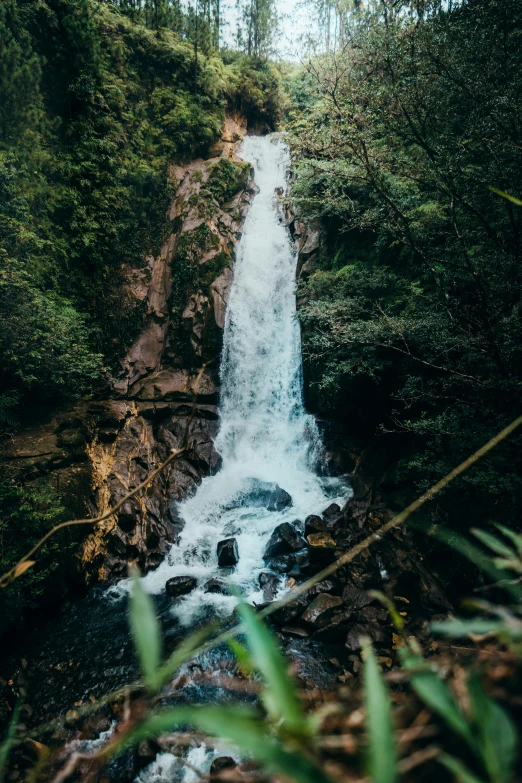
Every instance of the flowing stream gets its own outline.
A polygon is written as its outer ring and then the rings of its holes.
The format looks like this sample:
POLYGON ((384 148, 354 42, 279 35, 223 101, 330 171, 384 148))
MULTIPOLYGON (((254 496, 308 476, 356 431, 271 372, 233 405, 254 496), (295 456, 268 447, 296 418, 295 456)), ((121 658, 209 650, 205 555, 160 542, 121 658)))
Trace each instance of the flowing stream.
POLYGON ((216 475, 204 479, 194 496, 179 505, 179 512, 185 524, 179 545, 175 545, 163 563, 143 579, 147 591, 157 594, 165 590, 165 581, 173 576, 190 575, 198 579, 198 589, 176 602, 173 611, 184 625, 192 623, 213 606, 217 614, 230 613, 236 601, 234 597, 204 592, 204 583, 212 577, 224 577, 243 593, 248 602, 263 602, 258 575, 267 568, 262 558, 266 544, 275 527, 283 521, 303 520, 308 514, 322 512, 329 502, 345 500, 348 490, 344 481, 319 476, 320 442, 314 418, 305 411, 303 403, 300 331, 296 315, 296 253, 288 230, 284 223, 276 189, 286 189, 290 161, 288 148, 278 135, 274 134, 262 137, 245 137, 240 155, 255 167, 255 180, 259 190, 249 211, 235 261, 234 278, 227 310, 221 366, 221 420, 215 446, 222 457, 222 467, 216 475), (291 495, 293 505, 281 511, 269 511, 258 498, 271 485, 277 485, 291 495), (218 567, 216 550, 219 540, 236 537, 240 562, 232 570, 218 567))

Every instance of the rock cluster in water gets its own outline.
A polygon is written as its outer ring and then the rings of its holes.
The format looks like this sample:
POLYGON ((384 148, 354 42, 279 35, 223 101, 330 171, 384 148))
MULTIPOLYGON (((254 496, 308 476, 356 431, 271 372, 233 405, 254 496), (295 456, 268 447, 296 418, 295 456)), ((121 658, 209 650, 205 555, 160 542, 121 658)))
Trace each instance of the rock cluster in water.
MULTIPOLYGON (((394 629, 387 609, 381 605, 373 591, 384 592, 397 602, 404 616, 417 611, 424 616, 430 612, 448 612, 450 605, 436 579, 420 561, 408 555, 412 548, 403 549, 394 537, 405 534, 396 531, 360 554, 356 560, 269 615, 269 622, 286 637, 303 638, 342 647, 347 656, 359 653, 362 635, 370 638, 383 659, 391 661, 394 629)), ((304 522, 284 523, 276 527, 265 552, 266 570, 259 578, 265 601, 263 608, 269 607, 286 579, 288 587, 303 582, 365 537, 373 524, 381 524, 392 513, 385 509, 374 518, 371 494, 366 486, 356 486, 356 492, 343 509, 333 503, 320 515, 309 516, 304 522)))

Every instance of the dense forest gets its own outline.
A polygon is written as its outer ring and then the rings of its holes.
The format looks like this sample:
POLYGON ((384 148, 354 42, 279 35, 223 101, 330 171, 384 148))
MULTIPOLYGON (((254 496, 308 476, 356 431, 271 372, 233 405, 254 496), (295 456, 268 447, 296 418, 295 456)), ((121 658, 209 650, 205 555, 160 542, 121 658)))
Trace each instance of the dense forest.
MULTIPOLYGON (((218 0, 4 0, 0 4, 0 498, 0 639, 16 632, 13 648, 0 656, 0 717, 8 736, 0 747, 0 783, 10 751, 9 780, 82 780, 108 783, 182 781, 410 782, 517 783, 522 774, 519 740, 522 620, 522 430, 514 430, 456 478, 450 472, 522 414, 522 7, 518 0, 301 0, 289 21, 277 0, 239 0, 233 9, 218 0), (276 189, 278 216, 295 242, 305 407, 317 417, 325 446, 320 473, 342 473, 355 493, 345 503, 277 527, 260 606, 241 603, 229 620, 198 627, 193 634, 167 623, 170 604, 143 591, 138 576, 159 563, 161 529, 176 546, 184 523, 171 503, 192 497, 201 479, 221 469, 213 448, 220 376, 212 356, 222 336, 201 347, 225 276, 257 189, 249 169, 236 155, 242 135, 275 133, 286 141, 291 159, 287 189, 276 189), (125 659, 114 630, 117 665, 101 652, 96 686, 66 703, 85 661, 53 660, 49 638, 76 634, 100 591, 130 568, 133 584, 129 611, 132 666, 139 660, 143 679, 122 690, 125 659), (230 739, 240 755, 183 756, 171 727, 230 739), (89 536, 81 526, 58 532, 32 559, 20 560, 51 528, 75 517, 102 515, 121 498, 115 524, 89 536), (144 334, 165 324, 167 350, 139 376, 128 356, 141 355, 144 334), (150 304, 155 258, 166 265, 164 312, 150 304), (178 456, 186 457, 183 470, 147 490, 147 475, 178 456), (298 55, 285 62, 277 41, 290 24, 300 35, 298 55), (234 662, 191 663, 197 653, 213 656, 224 642, 234 662), (185 759, 180 767, 154 767, 157 755, 185 759), (409 504, 450 474, 450 479, 411 511, 409 504), (116 722, 119 728, 98 756, 98 740, 116 722), (408 530, 394 530, 396 515, 407 507, 408 530), (134 534, 154 557, 139 560, 134 534), (209 686, 205 666, 215 666, 221 680, 209 686), (150 284, 148 296, 135 296, 137 278, 150 284), (42 696, 26 697, 31 672, 42 696), (132 469, 121 472, 118 448, 132 469), (86 551, 97 556, 88 575, 86 551), (290 678, 281 645, 298 681, 290 678), (67 482, 76 470, 85 484, 67 482), (99 698, 103 719, 92 718, 99 698), (193 675, 197 690, 182 690, 193 675), (183 338, 173 343, 172 322, 183 338), (333 686, 321 684, 331 669, 333 686), (251 754, 262 766, 243 763, 251 754)), ((211 593, 226 590, 215 578, 211 593)))
MULTIPOLYGON (((305 67, 294 84, 293 144, 299 161, 294 197, 304 215, 320 220, 327 235, 322 257, 302 286, 305 360, 318 408, 343 417, 354 431, 386 434, 401 455, 393 480, 425 489, 521 411, 521 336, 519 271, 522 207, 497 191, 520 198, 521 150, 520 60, 522 41, 520 4, 510 3, 465 2, 448 7, 444 2, 376 4, 374 11, 355 11, 336 22, 337 49, 305 67)), ((520 515, 520 439, 516 439, 463 479, 449 501, 457 516, 474 514, 499 521, 514 520, 520 515)), ((335 27, 327 16, 326 29, 335 27)))

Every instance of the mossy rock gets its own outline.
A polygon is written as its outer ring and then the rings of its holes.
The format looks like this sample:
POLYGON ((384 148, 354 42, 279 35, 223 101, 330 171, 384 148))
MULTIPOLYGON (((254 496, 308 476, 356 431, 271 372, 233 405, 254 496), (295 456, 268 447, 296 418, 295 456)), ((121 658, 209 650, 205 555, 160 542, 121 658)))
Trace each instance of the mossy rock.
POLYGON ((202 190, 200 193, 194 194, 189 198, 189 205, 196 208, 198 217, 209 220, 208 219, 212 218, 216 211, 216 205, 214 201, 214 198, 210 192, 206 190, 202 190))
POLYGON ((206 189, 218 202, 221 205, 231 200, 236 193, 245 188, 249 178, 250 172, 250 163, 246 162, 235 162, 227 158, 221 158, 217 163, 212 166, 209 177, 206 183, 206 189))
POLYGON ((195 266, 203 255, 219 245, 219 237, 211 230, 207 224, 203 223, 192 231, 184 233, 180 238, 174 262, 175 266, 184 265, 195 266))
POLYGON ((63 429, 58 435, 57 440, 58 445, 70 449, 75 449, 83 447, 87 441, 87 437, 84 430, 76 429, 63 429))
POLYGON ((200 279, 200 286, 203 290, 208 289, 225 268, 229 265, 231 257, 227 252, 222 251, 202 265, 200 279))

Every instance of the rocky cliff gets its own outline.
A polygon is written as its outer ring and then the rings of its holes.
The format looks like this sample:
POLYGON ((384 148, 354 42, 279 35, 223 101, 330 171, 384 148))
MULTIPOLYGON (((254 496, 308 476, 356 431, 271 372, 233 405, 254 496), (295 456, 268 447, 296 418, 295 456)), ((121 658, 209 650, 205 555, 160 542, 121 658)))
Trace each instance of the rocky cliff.
POLYGON ((185 497, 200 480, 217 469, 220 460, 213 447, 218 411, 218 367, 228 294, 232 280, 234 251, 241 234, 248 207, 255 193, 252 167, 237 157, 237 149, 246 131, 246 124, 236 117, 227 117, 220 141, 209 151, 209 158, 193 160, 187 166, 172 165, 169 175, 175 192, 169 211, 170 231, 157 258, 146 257, 142 266, 128 271, 130 293, 144 312, 143 328, 124 358, 120 375, 112 380, 108 399, 82 404, 37 426, 20 431, 3 455, 13 465, 23 468, 26 479, 50 472, 55 485, 64 494, 68 511, 74 516, 97 516, 113 506, 182 444, 187 429, 187 447, 181 458, 174 462, 145 489, 124 505, 118 515, 97 526, 82 544, 81 569, 89 583, 125 575, 128 561, 135 561, 143 571, 158 564, 180 529, 174 502, 185 497), (205 367, 196 388, 195 382, 201 367, 205 367))

